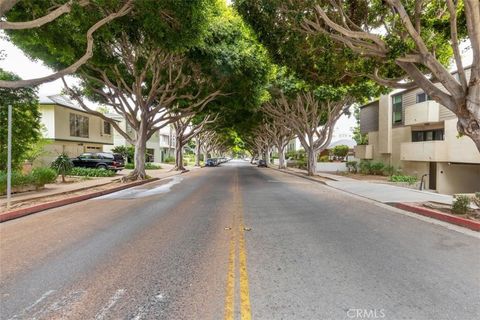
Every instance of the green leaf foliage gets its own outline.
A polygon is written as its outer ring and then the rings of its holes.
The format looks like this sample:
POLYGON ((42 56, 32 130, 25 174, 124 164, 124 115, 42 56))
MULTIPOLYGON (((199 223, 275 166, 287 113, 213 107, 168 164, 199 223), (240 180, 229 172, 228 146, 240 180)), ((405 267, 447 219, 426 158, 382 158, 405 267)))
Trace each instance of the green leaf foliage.
MULTIPOLYGON (((38 102, 35 89, 30 88, 12 89, 0 88, 0 170, 6 170, 7 164, 7 147, 8 125, 8 105, 12 105, 12 169, 19 169, 26 154, 37 141, 40 137, 40 113, 38 109, 38 102)), ((19 80, 18 76, 0 69, 0 79, 5 80, 19 80)))
POLYGON ((91 168, 73 167, 68 171, 68 175, 73 176, 97 177, 112 177, 116 175, 116 171, 101 169, 91 168))

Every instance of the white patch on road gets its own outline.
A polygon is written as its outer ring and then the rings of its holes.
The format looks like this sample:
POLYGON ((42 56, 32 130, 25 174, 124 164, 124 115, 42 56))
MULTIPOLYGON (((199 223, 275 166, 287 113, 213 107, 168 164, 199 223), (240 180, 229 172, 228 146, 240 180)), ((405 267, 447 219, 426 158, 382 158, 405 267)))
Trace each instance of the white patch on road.
MULTIPOLYGON (((47 307, 43 307, 32 315, 27 318, 30 319, 41 319, 50 318, 48 319, 54 318, 58 318, 63 319, 68 312, 71 306, 77 301, 78 301, 85 292, 86 291, 73 291, 66 295, 61 297, 55 301, 47 307), (52 316, 55 314, 55 317, 52 316)), ((39 300, 41 301, 46 299, 45 298, 52 293, 50 293, 42 299, 42 296, 39 300)), ((32 306, 29 311, 33 311, 35 308, 32 306)))
POLYGON ((183 178, 179 176, 175 176, 167 179, 171 179, 168 183, 149 189, 142 187, 136 187, 120 191, 106 195, 96 198, 97 199, 129 199, 142 198, 152 196, 169 192, 173 186, 181 182, 183 178))
POLYGON ((12 317, 8 319, 10 320, 19 319, 21 318, 33 309, 40 303, 44 300, 50 295, 56 291, 57 290, 50 290, 46 292, 38 299, 32 304, 21 311, 20 314, 15 315, 12 317))
POLYGON ((140 320, 144 318, 148 313, 158 302, 163 302, 165 299, 165 295, 159 293, 155 295, 153 299, 149 299, 149 302, 145 305, 141 306, 138 310, 136 314, 131 320, 140 320))
POLYGON ((126 291, 125 289, 120 289, 115 292, 115 293, 109 300, 106 305, 103 306, 99 313, 98 312, 94 319, 97 320, 103 320, 110 310, 117 302, 119 300, 122 298, 126 291))

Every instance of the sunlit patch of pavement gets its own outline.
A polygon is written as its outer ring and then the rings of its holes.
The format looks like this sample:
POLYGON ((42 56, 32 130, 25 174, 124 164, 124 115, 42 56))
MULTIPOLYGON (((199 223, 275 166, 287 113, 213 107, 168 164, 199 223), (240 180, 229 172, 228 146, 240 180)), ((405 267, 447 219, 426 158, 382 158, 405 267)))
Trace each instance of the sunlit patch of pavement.
POLYGON ((184 179, 179 176, 175 176, 171 178, 168 178, 169 182, 152 188, 147 188, 144 186, 127 189, 106 195, 96 198, 98 200, 102 200, 109 199, 107 200, 122 199, 130 199, 143 198, 157 195, 161 194, 168 193, 174 185, 178 184, 184 179))

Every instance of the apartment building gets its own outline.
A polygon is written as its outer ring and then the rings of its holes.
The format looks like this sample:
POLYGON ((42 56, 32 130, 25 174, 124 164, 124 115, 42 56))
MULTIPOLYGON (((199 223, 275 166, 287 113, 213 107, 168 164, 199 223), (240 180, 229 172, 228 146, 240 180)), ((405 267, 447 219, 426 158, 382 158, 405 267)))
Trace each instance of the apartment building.
POLYGON ((45 153, 37 162, 42 165, 49 165, 60 153, 65 153, 70 157, 75 157, 85 152, 99 152, 104 151, 104 146, 113 145, 112 127, 109 123, 94 115, 88 114, 80 107, 74 104, 68 97, 60 95, 51 95, 39 97, 39 110, 41 114, 41 124, 45 131, 43 136, 52 142, 45 146, 45 153))
POLYGON ((374 101, 362 106, 360 112, 360 128, 362 133, 368 135, 368 145, 355 146, 355 158, 378 161, 401 168, 405 174, 414 175, 420 179, 424 174, 427 188, 445 194, 450 194, 480 191, 480 153, 471 139, 467 137, 459 137, 456 126, 457 118, 451 111, 433 100, 420 88, 408 89, 410 90, 395 91, 390 94, 381 96, 379 100, 374 101))
MULTIPOLYGON (((173 128, 169 125, 156 132, 147 142, 147 154, 146 161, 159 163, 164 161, 167 157, 173 157, 175 153, 175 137, 173 128)), ((107 146, 106 149, 108 151, 112 150, 116 146, 130 146, 129 142, 119 133, 113 128, 113 146, 107 146)), ((134 136, 135 132, 134 131, 125 120, 123 116, 116 114, 108 114, 107 116, 118 121, 121 129, 126 131, 129 135, 134 136)))

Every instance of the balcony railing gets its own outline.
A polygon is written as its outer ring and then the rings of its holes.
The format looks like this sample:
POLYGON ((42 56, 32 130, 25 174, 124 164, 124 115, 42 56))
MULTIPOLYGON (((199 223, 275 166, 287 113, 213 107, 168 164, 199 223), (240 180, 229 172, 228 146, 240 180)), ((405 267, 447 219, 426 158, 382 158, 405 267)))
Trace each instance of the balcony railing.
POLYGON ((410 161, 449 161, 448 156, 448 150, 446 141, 439 141, 410 142, 403 143, 401 144, 400 155, 401 160, 410 161))
POLYGON ((440 113, 440 107, 438 103, 430 100, 418 103, 405 107, 405 125, 410 125, 421 124, 425 123, 438 122, 440 113))

